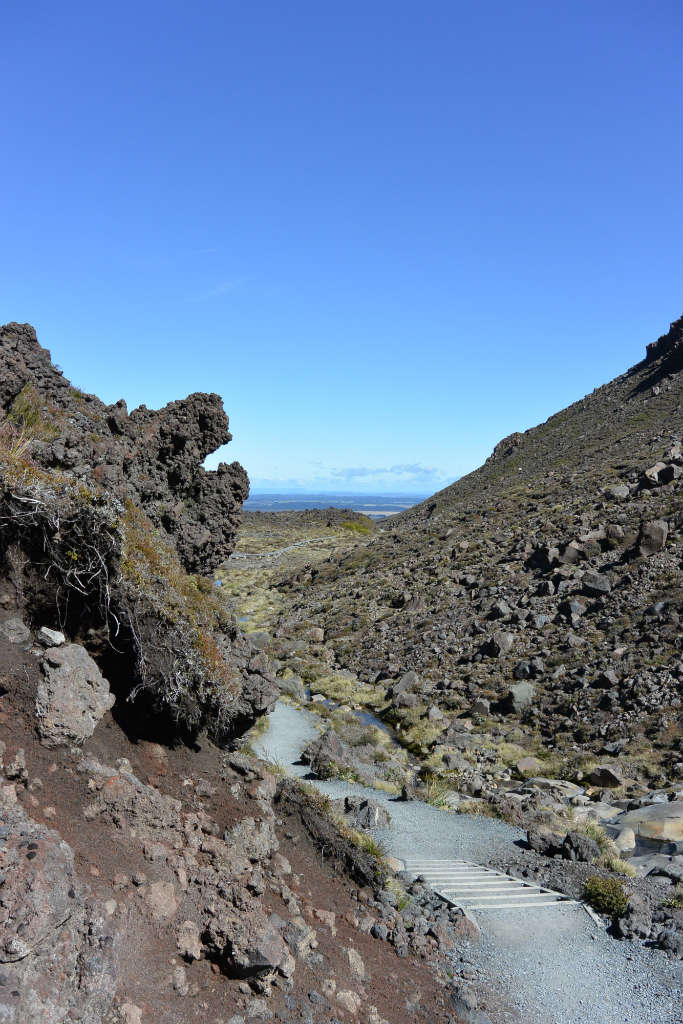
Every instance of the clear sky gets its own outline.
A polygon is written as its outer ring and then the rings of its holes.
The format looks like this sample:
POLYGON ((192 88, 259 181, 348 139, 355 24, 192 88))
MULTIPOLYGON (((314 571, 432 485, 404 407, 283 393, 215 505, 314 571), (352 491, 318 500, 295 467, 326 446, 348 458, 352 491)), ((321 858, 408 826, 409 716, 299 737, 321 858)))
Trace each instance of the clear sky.
POLYGON ((235 439, 221 455, 244 463, 254 488, 431 492, 482 462, 502 435, 533 425, 641 359, 645 348, 680 312, 680 0, 241 0, 118 0, 117 4, 5 0, 0 15, 2 54, 0 201, 0 321, 29 321, 72 381, 103 398, 154 407, 198 389, 222 394, 235 439))

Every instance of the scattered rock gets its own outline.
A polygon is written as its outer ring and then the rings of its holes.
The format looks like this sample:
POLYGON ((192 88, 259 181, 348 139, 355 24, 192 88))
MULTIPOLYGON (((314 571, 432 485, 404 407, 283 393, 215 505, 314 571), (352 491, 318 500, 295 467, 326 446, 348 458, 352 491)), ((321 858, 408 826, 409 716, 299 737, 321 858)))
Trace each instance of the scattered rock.
POLYGON ((176 913, 177 907, 175 888, 171 882, 158 881, 151 884, 148 891, 145 895, 145 899, 151 910, 153 915, 156 920, 163 920, 171 917, 176 913))
POLYGON ((668 523, 662 519, 658 519, 643 524, 638 543, 638 549, 641 556, 648 557, 663 550, 666 545, 669 530, 668 523))
POLYGON ((609 579, 603 574, 595 572, 586 572, 582 579, 582 585, 584 593, 589 596, 599 597, 610 593, 612 588, 609 579))
POLYGON ((519 714, 523 711, 532 706, 535 697, 536 689, 534 684, 528 682, 524 682, 513 685, 502 702, 502 708, 505 713, 512 713, 519 714))
POLYGON ((612 766, 606 765, 599 765, 590 771, 587 777, 587 781, 592 785, 601 788, 610 788, 621 787, 624 783, 623 777, 618 769, 612 766))
POLYGON ((366 970, 365 965, 358 951, 352 948, 348 948, 346 951, 350 970, 352 975, 360 981, 364 981, 366 977, 366 970))
POLYGON ((510 652, 514 644, 514 634, 502 631, 497 631, 490 639, 487 646, 487 653, 494 657, 500 657, 505 655, 510 652))
POLYGON ((350 990, 336 991, 336 1000, 346 1011, 354 1016, 358 1014, 362 1004, 362 1000, 358 994, 350 990))
POLYGON ((40 644, 45 647, 50 647, 61 646, 65 644, 66 638, 62 632, 43 626, 38 630, 37 638, 40 644))
POLYGON ((31 634, 29 629, 19 617, 13 616, 0 622, 0 634, 4 639, 13 644, 19 645, 27 643, 30 640, 31 634))
POLYGON ((180 925, 177 935, 177 948, 180 955, 188 961, 199 960, 202 954, 202 947, 199 928, 196 923, 190 920, 187 920, 180 925))

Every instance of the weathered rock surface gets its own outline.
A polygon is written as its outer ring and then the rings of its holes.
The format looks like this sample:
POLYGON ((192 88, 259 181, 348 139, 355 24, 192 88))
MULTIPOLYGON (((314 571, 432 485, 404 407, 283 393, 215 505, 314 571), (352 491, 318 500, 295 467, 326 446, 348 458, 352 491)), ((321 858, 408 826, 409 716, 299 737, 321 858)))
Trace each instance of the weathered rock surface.
POLYGON ((104 911, 75 878, 72 850, 56 833, 31 821, 19 806, 0 805, 0 868, 3 880, 0 897, 0 1018, 10 1024, 27 1024, 30 1020, 44 1024, 62 1024, 69 1019, 86 1024, 101 1024, 111 1005, 117 982, 118 958, 118 935, 104 911))
POLYGON ((12 644, 23 644, 30 640, 30 631, 20 617, 12 616, 0 622, 0 634, 12 644))
POLYGON ((653 803, 635 810, 624 813, 614 820, 615 825, 632 828, 637 836, 661 844, 683 841, 683 800, 661 803, 653 803))
POLYGON ((43 658, 42 665, 44 678, 39 685, 36 701, 37 728, 43 745, 52 747, 74 743, 79 744, 92 735, 98 722, 116 701, 96 664, 83 647, 76 644, 67 644, 49 648, 43 658))

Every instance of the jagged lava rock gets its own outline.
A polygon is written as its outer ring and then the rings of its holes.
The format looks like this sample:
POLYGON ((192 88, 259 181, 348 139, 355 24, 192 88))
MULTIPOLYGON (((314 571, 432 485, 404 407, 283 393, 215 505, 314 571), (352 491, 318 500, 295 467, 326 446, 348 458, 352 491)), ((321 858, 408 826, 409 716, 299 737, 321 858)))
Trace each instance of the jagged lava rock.
POLYGON ((242 504, 249 494, 248 475, 238 463, 221 463, 215 472, 206 471, 202 465, 207 456, 231 440, 228 418, 218 394, 197 393, 153 411, 143 405, 129 413, 123 400, 107 407, 95 396, 76 390, 52 363, 49 351, 39 345, 34 328, 27 324, 10 323, 0 327, 0 410, 8 412, 23 389, 30 387, 32 398, 38 401, 58 428, 58 436, 35 447, 34 458, 40 465, 65 472, 92 485, 94 481, 114 496, 129 497, 141 506, 152 521, 173 537, 187 571, 211 572, 232 553, 242 504))

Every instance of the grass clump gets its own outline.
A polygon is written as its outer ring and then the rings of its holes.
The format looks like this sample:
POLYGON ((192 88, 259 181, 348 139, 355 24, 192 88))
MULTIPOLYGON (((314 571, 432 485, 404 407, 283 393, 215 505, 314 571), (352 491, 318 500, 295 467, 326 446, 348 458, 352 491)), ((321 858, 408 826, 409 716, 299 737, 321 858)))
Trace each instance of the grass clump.
POLYGON ((679 884, 675 888, 673 893, 662 902, 662 906, 669 909, 683 909, 683 886, 679 884))
POLYGON ((622 884, 617 879, 609 878, 605 879, 598 876, 592 876, 585 881, 584 888, 584 900, 599 913, 609 916, 615 919, 623 916, 627 908, 628 902, 628 895, 622 884))
POLYGON ((424 719, 407 728, 402 734, 398 733, 398 739, 409 750, 419 756, 427 754, 440 738, 443 732, 443 726, 431 723, 428 719, 424 719))
POLYGON ((631 864, 627 861, 617 856, 603 855, 599 862, 601 866, 617 874, 632 878, 636 876, 636 871, 631 864))
POLYGON ((397 897, 397 910, 400 912, 406 908, 412 901, 405 888, 398 878, 394 876, 388 877, 384 887, 386 891, 397 897))
POLYGON ((0 464, 7 480, 14 486, 21 484, 28 485, 39 483, 49 484, 58 482, 58 474, 40 469, 34 461, 33 454, 36 444, 53 439, 60 433, 55 421, 58 415, 58 410, 50 410, 41 406, 38 394, 30 385, 26 385, 14 400, 7 414, 0 417, 0 464))
POLYGON ((31 385, 26 384, 14 400, 7 415, 7 419, 15 426, 20 433, 34 441, 38 440, 44 441, 53 439, 59 435, 59 429, 54 420, 57 411, 45 408, 36 390, 31 385))
POLYGON ((500 814, 497 808, 487 801, 481 800, 466 800, 461 802, 456 806, 457 813, 474 815, 492 818, 500 818, 500 814))
POLYGON ((448 800, 448 796, 453 793, 453 785, 451 780, 431 770, 422 770, 421 776, 426 788, 425 801, 431 805, 440 808, 445 808, 449 806, 448 800))
POLYGON ((634 868, 628 862, 621 858, 613 840, 608 836, 603 827, 594 822, 587 821, 573 824, 573 830, 593 840, 598 844, 600 851, 600 857, 597 863, 609 871, 629 877, 635 877, 636 873, 634 868))
POLYGON ((359 849, 380 862, 384 863, 386 858, 386 852, 380 843, 371 834, 360 832, 351 828, 346 827, 342 830, 348 839, 359 849))

